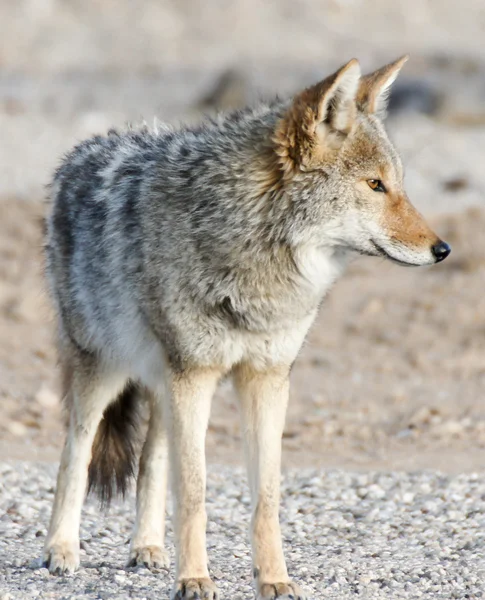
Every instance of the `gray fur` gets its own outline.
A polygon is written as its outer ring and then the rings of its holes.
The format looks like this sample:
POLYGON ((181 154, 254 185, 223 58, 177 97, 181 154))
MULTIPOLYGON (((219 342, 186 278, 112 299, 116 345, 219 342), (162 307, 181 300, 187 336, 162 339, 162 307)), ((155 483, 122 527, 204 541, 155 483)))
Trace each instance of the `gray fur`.
POLYGON ((180 343, 171 313, 190 312, 195 320, 202 319, 208 327, 241 328, 249 330, 271 330, 284 320, 306 315, 316 307, 321 298, 309 298, 293 285, 299 275, 291 254, 291 238, 314 221, 310 197, 292 198, 270 191, 274 199, 255 197, 254 183, 246 178, 267 155, 276 121, 281 117, 284 105, 278 103, 237 113, 194 129, 115 132, 83 142, 69 154, 55 174, 52 212, 48 220, 47 267, 53 293, 59 309, 62 331, 76 346, 88 352, 101 352, 116 345, 117 330, 112 326, 114 320, 128 319, 137 312, 166 347, 173 365, 191 364, 190 348, 180 343), (284 287, 291 291, 280 305, 254 297, 253 288, 264 280, 273 288, 284 287))

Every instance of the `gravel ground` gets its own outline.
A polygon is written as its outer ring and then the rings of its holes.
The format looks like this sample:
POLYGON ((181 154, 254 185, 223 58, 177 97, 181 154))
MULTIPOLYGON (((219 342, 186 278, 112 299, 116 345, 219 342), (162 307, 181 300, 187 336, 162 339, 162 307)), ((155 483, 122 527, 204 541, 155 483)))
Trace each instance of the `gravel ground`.
MULTIPOLYGON (((393 598, 474 599, 485 597, 485 475, 474 474, 450 476, 434 472, 347 473, 339 471, 286 472, 283 483, 282 526, 290 573, 306 588, 311 598, 393 598)), ((140 599, 167 598, 173 573, 124 568, 133 516, 134 498, 132 494, 125 504, 116 503, 107 515, 101 515, 93 498, 87 502, 83 516, 81 536, 81 570, 73 576, 52 577, 39 561, 51 506, 56 468, 52 463, 0 463, 0 600, 33 598, 140 599)), ((252 597, 250 558, 247 536, 249 513, 249 497, 244 475, 239 469, 209 468, 208 499, 208 540, 212 575, 220 587, 224 598, 239 599, 252 597)), ((168 547, 172 553, 172 531, 168 518, 168 547)))

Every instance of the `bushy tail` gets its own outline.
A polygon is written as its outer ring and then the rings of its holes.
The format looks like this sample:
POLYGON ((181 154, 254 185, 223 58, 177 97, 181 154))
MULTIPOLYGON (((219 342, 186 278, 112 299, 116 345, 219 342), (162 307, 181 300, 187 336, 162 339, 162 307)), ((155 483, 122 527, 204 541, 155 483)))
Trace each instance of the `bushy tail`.
POLYGON ((88 474, 88 493, 93 491, 98 494, 103 506, 108 506, 115 495, 120 494, 124 496, 127 490, 130 479, 135 475, 136 463, 137 434, 141 418, 140 409, 139 386, 131 381, 116 400, 105 410, 103 418, 99 425, 92 447, 92 456, 88 474))

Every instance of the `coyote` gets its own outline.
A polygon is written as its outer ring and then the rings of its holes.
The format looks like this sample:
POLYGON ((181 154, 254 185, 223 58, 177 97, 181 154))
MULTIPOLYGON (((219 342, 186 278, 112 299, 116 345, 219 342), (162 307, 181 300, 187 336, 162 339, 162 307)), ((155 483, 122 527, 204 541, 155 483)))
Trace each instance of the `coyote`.
POLYGON ((165 493, 168 455, 171 463, 176 554, 176 568, 172 599, 219 598, 208 571, 205 499, 206 472, 204 447, 212 394, 221 377, 232 375, 239 397, 252 501, 251 538, 256 598, 305 598, 304 592, 289 578, 282 549, 278 519, 281 443, 288 397, 290 370, 325 293, 356 254, 384 257, 402 265, 429 265, 447 258, 451 248, 436 236, 404 194, 402 164, 382 125, 389 89, 407 58, 402 58, 364 77, 355 58, 332 75, 288 100, 278 100, 217 117, 197 126, 151 130, 140 128, 93 137, 74 148, 55 173, 50 191, 52 203, 46 225, 46 270, 58 320, 59 356, 69 425, 43 559, 53 574, 78 568, 80 515, 86 488, 98 490, 106 503, 115 492, 124 492, 135 470, 135 441, 141 403, 149 405, 150 417, 138 469, 136 522, 130 545, 130 564, 154 567, 169 565, 164 545, 165 493))

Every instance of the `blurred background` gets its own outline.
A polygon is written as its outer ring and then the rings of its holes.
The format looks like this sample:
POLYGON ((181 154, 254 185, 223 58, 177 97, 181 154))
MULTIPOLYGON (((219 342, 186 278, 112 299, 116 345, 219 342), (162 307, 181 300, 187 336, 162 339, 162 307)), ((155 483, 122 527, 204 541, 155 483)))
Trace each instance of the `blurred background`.
MULTIPOLYGON (((0 457, 56 460, 64 437, 53 343, 54 327, 42 280, 42 224, 46 184, 63 153, 83 138, 129 122, 195 120, 204 112, 236 107, 276 94, 285 96, 321 79, 355 56, 367 72, 408 52, 412 56, 395 84, 387 127, 404 158, 408 195, 453 249, 452 257, 434 268, 402 269, 375 259, 359 259, 329 296, 294 371, 292 394, 284 442, 284 464, 355 468, 437 468, 453 472, 485 468, 485 293, 485 12, 482 0, 278 0, 170 0, 0 0, 0 457)), ((214 462, 240 462, 240 436, 237 406, 230 384, 223 384, 214 403, 208 441, 209 456, 214 462)))

